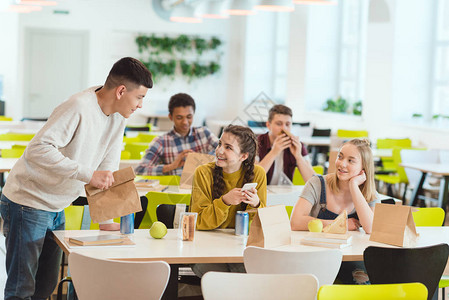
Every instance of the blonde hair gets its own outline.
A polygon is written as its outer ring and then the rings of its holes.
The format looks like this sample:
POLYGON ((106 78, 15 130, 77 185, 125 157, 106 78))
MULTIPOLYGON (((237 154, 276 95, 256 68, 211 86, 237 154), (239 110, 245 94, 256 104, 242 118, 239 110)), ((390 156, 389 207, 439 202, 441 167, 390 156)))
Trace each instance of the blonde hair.
MULTIPOLYGON (((345 142, 342 147, 347 144, 354 145, 360 153, 362 164, 362 168, 365 172, 366 177, 366 181, 361 185, 359 187, 363 195, 367 202, 370 202, 376 199, 376 193, 374 177, 374 162, 369 140, 365 139, 352 139, 352 140, 345 142)), ((338 185, 339 181, 336 172, 328 175, 327 179, 328 185, 330 189, 333 193, 338 193, 339 191, 338 185)))

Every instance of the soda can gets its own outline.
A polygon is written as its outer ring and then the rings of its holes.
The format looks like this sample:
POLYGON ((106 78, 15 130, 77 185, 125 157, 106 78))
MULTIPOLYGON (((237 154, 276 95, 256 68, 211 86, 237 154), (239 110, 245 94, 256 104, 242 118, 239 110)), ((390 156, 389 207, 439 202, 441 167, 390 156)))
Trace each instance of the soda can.
POLYGON ((235 219, 235 235, 244 236, 248 236, 249 228, 249 216, 248 212, 241 211, 237 211, 235 219))
POLYGON ((120 222, 120 232, 123 234, 133 234, 134 232, 134 213, 130 213, 132 214, 126 215, 121 217, 120 222))

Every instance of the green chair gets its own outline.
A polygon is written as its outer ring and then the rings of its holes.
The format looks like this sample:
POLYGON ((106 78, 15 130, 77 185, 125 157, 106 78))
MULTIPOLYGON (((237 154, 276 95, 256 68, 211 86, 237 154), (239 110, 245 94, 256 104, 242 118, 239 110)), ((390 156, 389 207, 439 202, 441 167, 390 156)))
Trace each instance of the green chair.
POLYGON ((376 300, 380 299, 385 300, 426 300, 428 293, 426 286, 421 283, 398 283, 396 284, 383 284, 361 285, 325 285, 320 288, 318 292, 317 299, 320 300, 376 300))
POLYGON ((156 135, 142 132, 138 134, 137 137, 140 143, 150 143, 153 139, 157 137, 159 135, 156 135))
POLYGON ((128 151, 124 150, 121 152, 121 156, 120 159, 123 160, 129 160, 131 156, 131 153, 128 151))
POLYGON ((350 130, 338 129, 337 132, 337 137, 340 138, 346 139, 347 138, 367 138, 368 136, 368 131, 364 130, 350 130))
MULTIPOLYGON (((298 168, 296 167, 294 172, 293 179, 292 181, 293 185, 305 185, 305 182, 300 173, 298 168)), ((323 175, 324 171, 324 167, 320 165, 319 165, 311 167, 314 169, 314 170, 316 174, 318 174, 323 175)))
MULTIPOLYGON (((438 207, 429 207, 427 208, 416 208, 417 210, 412 212, 414 221, 416 226, 432 226, 436 227, 444 225, 445 217, 445 212, 442 208, 438 207)), ((439 282, 439 286, 442 290, 442 299, 445 300, 445 288, 449 286, 449 276, 443 275, 439 282)))
MULTIPOLYGON (((292 183, 295 185, 305 185, 305 182, 297 167, 296 166, 294 173, 292 183)), ((323 175, 324 171, 324 167, 320 165, 318 165, 312 167, 316 173, 317 174, 323 175)), ((286 206, 286 208, 289 218, 290 218, 293 208, 293 206, 286 206)))
POLYGON ((124 150, 130 152, 130 159, 141 159, 148 148, 148 143, 126 143, 124 147, 124 150))
POLYGON ((0 134, 0 141, 31 141, 35 134, 31 134, 15 133, 3 133, 5 134, 0 134))
POLYGON ((393 158, 394 166, 396 170, 396 173, 388 174, 379 174, 375 175, 375 180, 386 183, 388 191, 387 194, 393 197, 397 196, 393 191, 393 187, 400 184, 404 184, 404 192, 402 198, 405 202, 406 190, 407 192, 407 187, 409 183, 406 173, 403 167, 399 165, 402 163, 400 151, 405 148, 397 147, 393 147, 393 158))
POLYGON ((148 201, 147 213, 146 213, 139 227, 141 229, 150 228, 153 223, 157 220, 157 215, 156 210, 159 204, 183 204, 190 205, 191 194, 181 194, 175 193, 155 192, 151 191, 146 194, 148 201))
POLYGON ((22 156, 25 150, 25 148, 13 148, 9 149, 1 149, 1 157, 4 158, 18 158, 22 156))
POLYGON ((82 221, 84 212, 84 206, 76 206, 73 205, 69 206, 64 209, 65 219, 65 230, 81 230, 82 221))
MULTIPOLYGON (((388 139, 377 139, 377 148, 380 149, 392 149, 395 147, 407 148, 411 148, 412 144, 412 143, 411 139, 405 138, 407 139, 392 139, 386 138, 388 139)), ((393 157, 381 157, 382 167, 376 170, 376 173, 388 174, 389 173, 395 173, 396 171, 396 165, 394 161, 393 157)))
POLYGON ((139 136, 131 137, 124 136, 123 138, 123 142, 124 144, 139 143, 140 141, 141 140, 137 137, 139 136))
POLYGON ((135 182, 142 181, 146 179, 153 180, 159 180, 160 185, 180 185, 180 176, 174 175, 159 175, 155 176, 145 175, 137 175, 135 179, 135 182))

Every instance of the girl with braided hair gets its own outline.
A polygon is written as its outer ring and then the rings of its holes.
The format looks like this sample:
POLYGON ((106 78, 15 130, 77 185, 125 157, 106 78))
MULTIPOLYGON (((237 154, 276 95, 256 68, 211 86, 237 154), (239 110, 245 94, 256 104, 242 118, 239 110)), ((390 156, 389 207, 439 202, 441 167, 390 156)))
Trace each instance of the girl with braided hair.
MULTIPOLYGON (((216 162, 211 163, 200 166, 195 170, 193 182, 191 206, 191 212, 198 212, 197 229, 202 230, 212 230, 218 228, 235 228, 235 212, 249 209, 266 206, 267 190, 267 183, 265 171, 261 166, 255 164, 255 157, 257 153, 257 139, 253 132, 247 127, 230 125, 224 129, 216 150, 216 162), (257 189, 253 188, 248 191, 242 191, 241 187, 246 183, 257 182, 257 189)), ((244 264, 238 263, 223 263, 221 264, 198 264, 192 265, 192 269, 197 276, 202 277, 207 271, 232 272, 245 272, 244 264)))
POLYGON ((253 132, 247 127, 232 125, 225 128, 222 136, 216 149, 216 161, 199 167, 195 170, 193 182, 191 212, 198 212, 197 225, 197 229, 202 230, 210 230, 218 228, 234 228, 235 224, 235 216, 237 211, 266 206, 267 185, 265 172, 263 168, 255 164, 255 157, 257 153, 257 139, 253 132), (246 183, 252 182, 258 182, 257 187, 246 191, 241 191, 241 187, 246 183))

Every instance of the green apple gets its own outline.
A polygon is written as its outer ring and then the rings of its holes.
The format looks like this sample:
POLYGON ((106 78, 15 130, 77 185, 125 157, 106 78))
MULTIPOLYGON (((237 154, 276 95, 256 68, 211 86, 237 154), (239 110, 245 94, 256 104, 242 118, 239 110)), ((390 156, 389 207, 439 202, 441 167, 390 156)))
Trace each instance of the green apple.
POLYGON ((308 228, 310 232, 322 232, 323 226, 323 224, 321 220, 319 219, 315 219, 308 222, 308 228))
POLYGON ((153 223, 150 229, 150 234, 153 238, 158 239, 160 239, 164 237, 167 233, 167 228, 165 224, 161 222, 157 221, 153 223))

